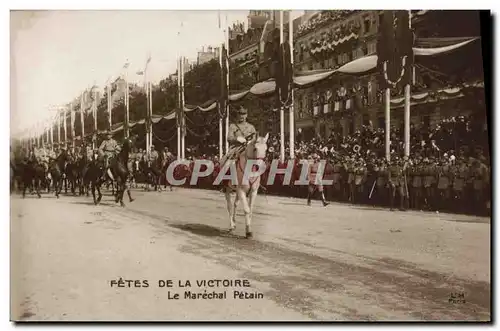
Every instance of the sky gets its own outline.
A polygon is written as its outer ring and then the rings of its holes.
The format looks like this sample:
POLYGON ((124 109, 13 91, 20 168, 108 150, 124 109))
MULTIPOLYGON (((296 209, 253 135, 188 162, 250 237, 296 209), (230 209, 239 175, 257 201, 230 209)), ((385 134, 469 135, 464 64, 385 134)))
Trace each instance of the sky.
MULTIPOLYGON (((202 46, 217 46, 223 41, 223 35, 218 26, 218 11, 157 11, 11 11, 11 133, 15 135, 53 117, 55 113, 50 107, 68 104, 84 90, 95 83, 102 88, 108 79, 116 79, 123 71, 123 65, 129 61, 128 77, 130 81, 142 82, 143 78, 134 74, 144 67, 149 52, 152 59, 148 67, 148 76, 155 83, 176 71, 176 58, 181 54, 192 60, 196 60, 197 51, 201 50, 202 46)), ((248 11, 222 11, 220 17, 223 26, 226 14, 229 25, 236 21, 245 22, 246 27, 248 11)))

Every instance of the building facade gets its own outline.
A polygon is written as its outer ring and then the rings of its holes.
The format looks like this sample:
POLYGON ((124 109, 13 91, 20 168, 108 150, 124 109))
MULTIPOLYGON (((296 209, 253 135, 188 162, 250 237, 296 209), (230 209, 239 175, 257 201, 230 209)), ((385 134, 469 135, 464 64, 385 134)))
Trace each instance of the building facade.
MULTIPOLYGON (((294 101, 296 129, 301 128, 305 137, 316 137, 327 138, 333 130, 347 136, 364 125, 371 125, 376 128, 385 128, 385 117, 383 99, 383 91, 379 88, 380 73, 375 72, 360 76, 342 76, 336 75, 322 83, 309 88, 296 90, 294 101)), ((294 69, 296 73, 318 70, 331 70, 362 57, 376 54, 381 11, 323 11, 312 16, 300 25, 298 30, 294 35, 294 69)), ((467 73, 464 63, 466 58, 474 57, 474 67, 482 68, 481 57, 477 58, 477 44, 475 49, 464 50, 475 55, 463 53, 440 61, 440 71, 448 66, 447 61, 453 60, 461 78, 453 85, 450 80, 453 70, 449 70, 450 76, 442 75, 441 79, 429 79, 427 70, 419 66, 415 66, 414 75, 414 83, 412 87, 411 122, 416 125, 435 125, 444 116, 469 115, 473 110, 469 105, 471 100, 462 100, 468 96, 463 90, 465 85, 480 84, 483 79, 482 72, 467 73)), ((479 27, 479 20, 473 17, 479 13, 470 11, 461 14, 445 11, 413 11, 412 16, 412 24, 417 37, 458 37, 480 35, 474 28, 456 30, 456 21, 468 22, 464 25, 479 27)), ((402 129, 404 108, 403 90, 391 90, 391 126, 402 129)))
POLYGON ((210 45, 205 52, 205 50, 206 49, 202 48, 202 51, 197 53, 197 65, 201 65, 210 61, 214 59, 218 59, 218 48, 212 48, 210 45))

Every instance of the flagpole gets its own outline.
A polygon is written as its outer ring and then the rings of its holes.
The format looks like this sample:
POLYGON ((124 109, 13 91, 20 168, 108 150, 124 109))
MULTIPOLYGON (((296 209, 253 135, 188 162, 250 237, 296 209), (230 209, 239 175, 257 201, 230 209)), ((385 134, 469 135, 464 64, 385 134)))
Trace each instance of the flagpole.
POLYGON ((181 159, 184 160, 185 158, 185 148, 186 148, 185 144, 186 128, 185 115, 184 108, 185 104, 184 85, 184 58, 182 55, 180 64, 181 68, 181 78, 182 76, 181 83, 181 122, 182 126, 181 143, 181 150, 182 154, 181 159))
POLYGON ((71 121, 72 139, 72 149, 74 153, 76 141, 75 134, 76 130, 75 125, 75 112, 73 108, 73 102, 70 104, 72 105, 71 114, 71 121))
MULTIPOLYGON (((285 148, 284 143, 285 145, 284 128, 284 106, 280 105, 280 158, 281 162, 284 162, 285 156, 285 148)), ((284 19, 283 10, 280 10, 280 48, 284 41, 284 26, 283 21, 284 19)), ((279 94, 278 97, 280 103, 281 104, 281 97, 279 94)))
MULTIPOLYGON (((290 159, 295 159, 295 151, 294 140, 295 132, 294 123, 295 125, 294 118, 294 96, 293 81, 292 77, 292 82, 290 90, 291 96, 291 103, 289 109, 289 132, 290 138, 289 142, 290 152, 290 159)), ((294 58, 294 54, 293 31, 293 27, 292 12, 290 9, 289 18, 289 34, 290 54, 290 58, 292 70, 293 73, 294 58)))
MULTIPOLYGON (((92 88, 91 92, 93 96, 92 108, 92 112, 94 123, 94 132, 93 134, 95 138, 97 138, 97 120, 96 113, 97 115, 96 98, 96 94, 93 87, 92 88)), ((96 140, 97 139, 93 139, 93 148, 94 150, 97 146, 96 145, 96 140)))
MULTIPOLYGON (((223 158, 223 119, 221 115, 225 113, 224 112, 222 108, 224 106, 222 98, 221 99, 222 94, 220 96, 218 105, 219 109, 219 158, 223 158)), ((219 62, 221 71, 221 82, 222 80, 222 76, 223 72, 222 70, 223 66, 222 59, 222 53, 223 47, 220 47, 219 54, 219 62)), ((219 14, 219 29, 220 27, 220 12, 219 14)), ((222 88, 222 84, 219 86, 222 88)), ((222 89, 221 90, 222 93, 222 89)))
POLYGON ((44 136, 45 144, 48 145, 49 143, 49 131, 45 123, 44 128, 44 136))
MULTIPOLYGON (((410 151, 410 106, 411 98, 411 78, 410 78, 405 86, 405 95, 404 118, 404 126, 405 148, 405 156, 409 157, 410 151)), ((409 30, 411 34, 411 10, 408 10, 409 20, 409 30)))
POLYGON ((56 114, 57 128, 57 141, 60 146, 61 143, 61 133, 60 135, 61 127, 61 121, 60 110, 58 110, 56 114))
POLYGON ((81 135, 82 143, 83 145, 85 141, 85 137, 84 118, 84 101, 83 99, 86 92, 85 90, 84 92, 82 92, 80 99, 80 112, 81 130, 81 135))
POLYGON ((149 94, 149 83, 147 77, 147 63, 146 63, 144 71, 144 85, 146 96, 146 111, 145 118, 146 148, 146 154, 149 155, 150 153, 150 143, 149 138, 150 140, 149 129, 149 109, 150 105, 149 100, 150 95, 149 94))
POLYGON ((64 139, 64 143, 67 148, 67 123, 66 119, 67 111, 67 107, 65 106, 63 110, 63 121, 64 139))
MULTIPOLYGON (((227 69, 226 79, 227 87, 227 92, 229 96, 229 43, 228 22, 228 18, 226 13, 225 18, 225 26, 224 30, 225 44, 225 58, 227 69)), ((225 119, 225 148, 226 154, 229 150, 228 134, 229 130, 229 118, 230 114, 229 109, 229 101, 228 96, 225 101, 226 118, 225 119)))
POLYGON ((181 117, 180 119, 181 111, 181 84, 180 80, 181 80, 180 58, 179 56, 177 63, 177 81, 178 103, 178 107, 176 116, 177 122, 177 160, 181 160, 181 117))
POLYGON ((52 151, 53 149, 53 125, 54 127, 53 116, 50 122, 50 127, 49 129, 50 133, 49 138, 51 149, 52 151))
POLYGON ((129 64, 127 59, 127 61, 125 73, 126 88, 125 95, 125 107, 126 109, 125 114, 124 133, 124 137, 127 138, 129 137, 129 92, 128 73, 128 66, 129 64))
POLYGON ((149 100, 150 104, 149 107, 149 120, 150 136, 149 140, 150 144, 150 148, 152 147, 153 143, 153 135, 152 110, 152 84, 153 83, 149 82, 149 91, 150 95, 149 100))
POLYGON ((109 130, 113 129, 112 128, 112 115, 111 96, 111 82, 108 82, 106 86, 107 90, 107 102, 108 114, 109 130))
MULTIPOLYGON (((390 161, 390 89, 388 86, 385 90, 385 152, 387 161, 390 161)), ((386 65, 387 63, 388 62, 383 63, 386 65)))

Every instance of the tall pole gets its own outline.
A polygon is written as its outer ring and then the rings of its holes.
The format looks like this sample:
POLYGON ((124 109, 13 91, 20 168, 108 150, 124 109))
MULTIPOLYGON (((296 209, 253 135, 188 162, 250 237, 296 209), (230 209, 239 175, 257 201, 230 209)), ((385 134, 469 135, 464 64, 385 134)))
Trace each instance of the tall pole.
POLYGON ((71 115, 70 113, 71 119, 71 123, 72 141, 72 149, 74 153, 75 147, 75 141, 76 143, 75 134, 76 130, 75 129, 75 111, 73 105, 73 101, 71 104, 71 115))
MULTIPOLYGON (((94 137, 97 137, 97 118, 96 114, 97 114, 96 100, 96 96, 93 88, 91 91, 91 92, 93 96, 92 111, 92 113, 94 121, 94 137)), ((93 144, 92 142, 93 148, 93 149, 97 148, 95 139, 93 139, 93 144)))
POLYGON ((84 97, 86 93, 86 91, 84 92, 82 92, 80 99, 80 115, 81 129, 81 133, 82 145, 85 141, 85 137, 84 118, 84 97))
POLYGON ((107 91, 107 102, 108 114, 109 130, 113 129, 112 128, 112 113, 111 90, 112 90, 111 86, 111 82, 110 82, 106 85, 107 91))
POLYGON ((184 85, 184 58, 182 55, 180 64, 181 70, 181 123, 182 127, 181 140, 181 159, 184 160, 185 158, 185 151, 186 147, 185 144, 186 128, 185 115, 184 108, 185 104, 184 85))
POLYGON ((150 143, 149 138, 150 140, 149 129, 149 109, 150 105, 149 100, 150 95, 149 92, 149 85, 147 77, 147 63, 144 72, 144 83, 146 95, 146 108, 145 121, 146 141, 146 154, 149 155, 150 153, 150 143))
MULTIPOLYGON (((410 78, 405 86, 405 95, 404 118, 404 126, 405 148, 405 156, 409 157, 410 151, 410 113, 411 91, 411 78, 410 78)), ((409 17, 409 29, 411 33, 411 12, 409 9, 408 13, 409 17)))
POLYGON ((127 64, 125 69, 125 80, 126 84, 125 99, 125 106, 126 110, 125 113, 124 130, 124 134, 125 138, 129 138, 129 92, 128 73, 128 61, 127 59, 127 64))
MULTIPOLYGON (((223 111, 224 103, 221 97, 218 104, 219 110, 219 158, 223 158, 223 120, 221 115, 224 114, 224 109, 223 111)), ((222 57, 223 43, 220 48, 219 55, 219 62, 221 70, 221 76, 223 72, 222 70, 223 66, 222 57)), ((219 14, 219 21, 220 19, 220 12, 219 14)), ((220 21, 219 23, 219 29, 220 27, 220 21)), ((221 77, 221 82, 222 80, 222 75, 221 77)), ((222 84, 221 87, 222 89, 222 84)))
POLYGON ((64 139, 64 143, 66 146, 67 148, 67 121, 66 117, 67 113, 67 109, 68 108, 64 107, 63 112, 63 121, 64 139))
POLYGON ((390 88, 386 88, 385 91, 385 144, 385 152, 387 161, 390 161, 390 148, 391 150, 390 141, 390 88))
POLYGON ((57 125, 57 140, 58 144, 61 144, 61 133, 60 135, 61 127, 61 121, 60 110, 58 110, 57 113, 56 117, 57 125))
MULTIPOLYGON (((289 130, 290 138, 289 142, 290 148, 290 159, 295 159, 294 140, 295 136, 294 119, 294 95, 293 82, 290 89, 291 97, 291 101, 289 109, 289 130)), ((293 20, 291 19, 292 13, 290 10, 289 17, 289 34, 290 54, 291 58, 290 58, 292 70, 293 73, 294 55, 293 29, 293 20)))
MULTIPOLYGON (((224 38, 225 36, 225 59, 227 68, 226 81, 228 94, 229 92, 229 37, 228 26, 229 28, 227 13, 225 16, 225 24, 224 29, 225 33, 224 38)), ((229 114, 230 116, 229 107, 229 103, 227 98, 224 103, 225 105, 226 114, 225 123, 225 148, 226 154, 229 150, 228 134, 229 130, 229 114)))
POLYGON ((53 120, 50 121, 50 125, 49 132, 50 130, 49 139, 51 147, 51 150, 53 150, 53 142, 54 144, 53 137, 53 128, 54 124, 53 120))
MULTIPOLYGON (((284 108, 281 104, 280 107, 280 161, 283 162, 285 158, 285 151, 284 122, 284 108)), ((283 21, 284 19, 283 10, 280 10, 280 44, 281 46, 284 42, 284 26, 283 21)), ((282 96, 278 95, 279 102, 281 103, 281 97, 282 96)))
POLYGON ((150 138, 149 136, 150 147, 150 149, 153 144, 153 136, 152 109, 152 84, 153 83, 149 82, 149 130, 150 128, 149 132, 150 138))
POLYGON ((94 131, 97 135, 98 128, 97 121, 97 93, 94 89, 93 96, 94 96, 93 101, 93 108, 94 126, 94 131))
POLYGON ((180 62, 180 58, 179 56, 177 63, 177 81, 178 103, 178 107, 176 116, 177 132, 177 160, 181 160, 181 109, 182 105, 181 98, 181 73, 180 62))

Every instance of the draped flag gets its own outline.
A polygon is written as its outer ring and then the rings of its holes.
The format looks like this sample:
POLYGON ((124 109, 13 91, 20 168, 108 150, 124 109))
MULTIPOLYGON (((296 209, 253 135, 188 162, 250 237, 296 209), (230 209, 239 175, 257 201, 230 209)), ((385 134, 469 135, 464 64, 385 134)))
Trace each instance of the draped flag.
POLYGON ((377 43, 378 66, 383 74, 381 80, 382 86, 390 87, 394 87, 398 84, 405 85, 409 83, 411 79, 411 66, 413 62, 413 49, 414 37, 413 33, 410 29, 410 22, 409 11, 396 11, 386 10, 382 16, 382 21, 380 25, 380 31, 377 43))

